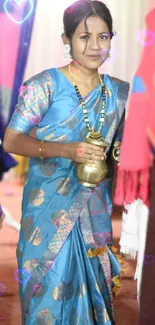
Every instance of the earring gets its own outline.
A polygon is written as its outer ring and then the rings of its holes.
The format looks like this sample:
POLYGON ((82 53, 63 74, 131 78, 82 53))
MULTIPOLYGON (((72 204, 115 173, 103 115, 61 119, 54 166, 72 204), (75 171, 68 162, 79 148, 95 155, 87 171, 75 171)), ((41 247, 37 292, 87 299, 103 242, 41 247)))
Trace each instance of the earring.
POLYGON ((71 46, 69 44, 65 44, 64 48, 65 54, 65 59, 71 59, 72 58, 71 53, 71 46))

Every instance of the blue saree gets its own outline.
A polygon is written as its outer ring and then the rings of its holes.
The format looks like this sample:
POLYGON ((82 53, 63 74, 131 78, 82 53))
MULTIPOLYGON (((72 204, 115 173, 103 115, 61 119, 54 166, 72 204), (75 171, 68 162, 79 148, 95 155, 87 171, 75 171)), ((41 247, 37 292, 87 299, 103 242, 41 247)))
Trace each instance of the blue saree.
MULTIPOLYGON (((30 158, 29 169, 25 184, 22 205, 21 231, 17 250, 19 287, 22 309, 23 325, 110 325, 115 324, 113 301, 113 291, 115 291, 115 285, 119 284, 120 265, 112 250, 112 235, 111 214, 112 210, 111 193, 112 179, 108 178, 100 183, 95 189, 85 187, 78 182, 75 170, 75 162, 62 157, 43 160, 39 158, 30 158)), ((12 118, 8 127, 28 135, 32 128, 36 126, 36 137, 41 140, 65 143, 76 141, 83 141, 87 134, 87 129, 84 122, 83 113, 79 104, 77 96, 71 83, 57 68, 44 71, 32 78, 24 84, 19 100, 12 118)), ((102 132, 105 139, 109 144, 107 156, 113 142, 121 139, 124 111, 128 93, 128 83, 112 79, 109 75, 104 75, 104 81, 106 85, 106 94, 107 98, 105 123, 102 132)), ((94 129, 98 129, 101 104, 101 85, 99 85, 84 98, 88 110, 90 122, 94 129)))

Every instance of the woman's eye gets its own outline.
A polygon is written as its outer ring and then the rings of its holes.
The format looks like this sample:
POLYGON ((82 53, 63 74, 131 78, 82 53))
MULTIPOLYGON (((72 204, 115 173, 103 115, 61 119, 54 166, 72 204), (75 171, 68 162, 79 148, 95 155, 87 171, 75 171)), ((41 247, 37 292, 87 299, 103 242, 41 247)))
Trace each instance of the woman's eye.
POLYGON ((86 40, 88 39, 88 35, 85 35, 80 38, 86 40))
POLYGON ((108 38, 108 36, 106 35, 101 35, 100 38, 104 40, 107 40, 108 38))

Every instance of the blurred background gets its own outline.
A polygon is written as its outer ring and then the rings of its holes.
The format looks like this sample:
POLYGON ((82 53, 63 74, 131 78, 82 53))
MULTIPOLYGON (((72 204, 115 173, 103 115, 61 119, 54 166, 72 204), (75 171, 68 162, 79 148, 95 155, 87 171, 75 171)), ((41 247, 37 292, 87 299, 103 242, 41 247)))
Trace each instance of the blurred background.
MULTIPOLYGON (((3 139, 5 129, 11 117, 15 107, 22 82, 45 69, 62 66, 68 63, 64 58, 64 50, 61 38, 63 30, 62 20, 64 9, 74 2, 70 0, 0 0, 0 138, 3 139)), ((10 169, 9 161, 5 171, 1 162, 0 167, 0 201, 6 213, 6 218, 0 236, 0 323, 7 325, 12 325, 21 324, 20 311, 20 305, 18 297, 18 279, 16 276, 17 265, 16 264, 16 247, 19 235, 21 212, 21 203, 24 177, 27 171, 28 165, 28 159, 17 156, 12 157, 18 162, 17 166, 10 169)), ((155 4, 155 0, 107 0, 104 1, 112 13, 114 30, 117 34, 112 41, 111 56, 104 65, 100 68, 100 72, 109 74, 112 76, 131 82, 132 76, 138 65, 143 47, 147 44, 144 44, 145 32, 145 17, 147 13, 155 4)), ((126 262, 127 272, 123 277, 123 287, 121 292, 116 301, 116 313, 117 325, 137 325, 137 316, 136 285, 133 279, 135 268, 135 262, 126 262)), ((121 211, 115 210, 113 214, 113 221, 114 237, 118 243, 121 227, 121 211)), ((152 34, 148 35, 148 43, 152 41, 152 34)), ((0 157, 4 161, 6 157, 0 157)))

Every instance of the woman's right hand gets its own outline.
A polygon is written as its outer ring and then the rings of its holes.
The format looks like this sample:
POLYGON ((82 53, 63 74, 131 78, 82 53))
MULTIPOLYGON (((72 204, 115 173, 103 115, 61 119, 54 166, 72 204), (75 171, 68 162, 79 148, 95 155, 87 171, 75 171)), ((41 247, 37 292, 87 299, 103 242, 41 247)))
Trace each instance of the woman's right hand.
POLYGON ((104 160, 104 149, 99 146, 94 145, 86 142, 74 142, 66 144, 66 147, 67 157, 77 163, 89 163, 95 161, 99 161, 104 160))

